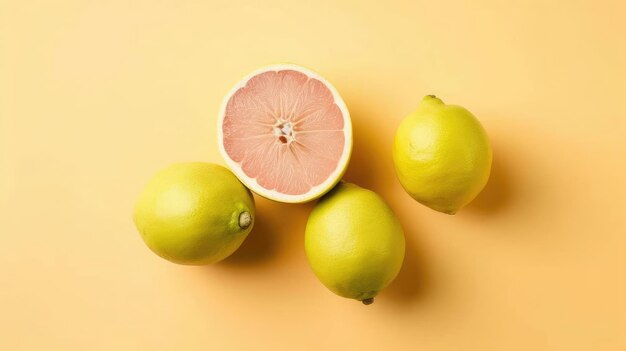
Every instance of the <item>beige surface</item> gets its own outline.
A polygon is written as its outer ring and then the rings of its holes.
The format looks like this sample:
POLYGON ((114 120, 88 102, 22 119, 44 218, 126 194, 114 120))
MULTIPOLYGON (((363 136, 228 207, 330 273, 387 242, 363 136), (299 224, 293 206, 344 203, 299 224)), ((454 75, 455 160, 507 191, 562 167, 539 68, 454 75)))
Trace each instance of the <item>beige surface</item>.
POLYGON ((338 349, 493 350, 626 350, 626 226, 624 222, 626 165, 626 7, 622 1, 442 1, 395 2, 384 6, 375 1, 267 2, 210 1, 1 1, 0 11, 0 350, 253 350, 338 349), (260 66, 277 61, 291 61, 316 69, 338 87, 354 117, 355 151, 346 179, 380 192, 397 212, 407 232, 407 258, 400 276, 370 307, 334 296, 317 281, 307 265, 303 249, 303 229, 311 205, 287 205, 258 200, 258 225, 236 256, 214 267, 181 267, 161 260, 144 246, 131 221, 131 208, 140 188, 157 169, 176 161, 201 160, 221 163, 215 142, 215 122, 220 100, 239 77, 260 66), (493 140, 495 160, 492 179, 477 201, 454 217, 436 213, 408 198, 395 179, 390 152, 392 135, 401 118, 414 108, 423 95, 432 93, 468 108, 480 118, 493 140))

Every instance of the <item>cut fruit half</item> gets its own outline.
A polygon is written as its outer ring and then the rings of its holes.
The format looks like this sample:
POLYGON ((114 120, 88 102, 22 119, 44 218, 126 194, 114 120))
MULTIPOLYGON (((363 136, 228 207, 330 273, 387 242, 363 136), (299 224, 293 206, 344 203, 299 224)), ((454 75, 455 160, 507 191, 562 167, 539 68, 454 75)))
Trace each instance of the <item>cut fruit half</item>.
POLYGON ((348 109, 335 88, 318 74, 302 67, 290 64, 279 64, 262 68, 252 73, 239 82, 223 100, 218 119, 218 139, 220 151, 228 166, 247 187, 261 196, 277 201, 295 203, 312 200, 326 193, 340 180, 348 164, 352 147, 352 128, 348 109))

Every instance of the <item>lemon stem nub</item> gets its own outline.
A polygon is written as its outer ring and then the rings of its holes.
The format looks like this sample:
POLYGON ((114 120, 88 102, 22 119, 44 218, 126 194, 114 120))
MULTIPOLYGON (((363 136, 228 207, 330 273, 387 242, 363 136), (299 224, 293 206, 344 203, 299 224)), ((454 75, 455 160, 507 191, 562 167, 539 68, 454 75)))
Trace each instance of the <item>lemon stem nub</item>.
POLYGON ((239 216, 239 224, 240 228, 245 229, 249 227, 252 221, 252 219, 250 213, 246 211, 247 212, 242 212, 239 216))
POLYGON ((436 96, 434 95, 426 95, 422 100, 422 104, 426 105, 427 106, 434 106, 443 105, 443 101, 436 96))
POLYGON ((373 303, 374 302, 374 298, 372 297, 373 298, 369 298, 362 300, 362 303, 365 305, 369 305, 373 303))

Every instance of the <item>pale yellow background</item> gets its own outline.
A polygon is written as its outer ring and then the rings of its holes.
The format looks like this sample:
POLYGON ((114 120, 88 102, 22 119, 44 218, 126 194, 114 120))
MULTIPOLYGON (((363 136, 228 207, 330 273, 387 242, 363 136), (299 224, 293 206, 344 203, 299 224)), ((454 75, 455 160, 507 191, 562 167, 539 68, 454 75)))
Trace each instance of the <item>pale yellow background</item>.
POLYGON ((1 1, 0 12, 0 350, 514 350, 626 350, 626 68, 626 6, 623 1, 380 1, 1 1), (336 85, 351 111, 354 125, 354 154, 345 179, 379 192, 393 207, 407 232, 407 258, 398 279, 370 306, 337 297, 325 289, 309 270, 303 249, 303 229, 312 205, 289 205, 258 199, 258 224, 239 252, 220 265, 205 267, 176 266, 157 257, 144 246, 130 219, 137 192, 155 171, 173 162, 196 160, 221 163, 216 142, 216 114, 222 97, 241 76, 263 65, 284 60, 314 68, 336 85), (480 117, 496 150, 492 178, 479 198, 455 217, 437 213, 409 199, 395 179, 390 152, 393 130, 425 94, 437 94, 448 102, 464 105, 480 117))

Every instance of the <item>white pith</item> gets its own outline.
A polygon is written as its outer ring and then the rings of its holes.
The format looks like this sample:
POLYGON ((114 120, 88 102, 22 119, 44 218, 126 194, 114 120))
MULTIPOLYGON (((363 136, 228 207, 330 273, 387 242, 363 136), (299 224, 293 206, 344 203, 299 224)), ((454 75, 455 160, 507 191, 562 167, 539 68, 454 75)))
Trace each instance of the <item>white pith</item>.
MULTIPOLYGON (((318 74, 300 66, 292 64, 276 64, 261 68, 249 74, 237 83, 224 98, 221 105, 218 117, 218 143, 220 152, 227 165, 240 180, 249 188, 256 193, 264 197, 277 201, 293 203, 297 203, 309 201, 319 197, 331 189, 334 185, 340 181, 343 174, 344 173, 352 151, 352 127, 349 113, 347 107, 338 92, 328 81, 318 74), (235 92, 246 85, 251 78, 259 74, 270 71, 280 71, 283 70, 294 70, 321 81, 331 92, 335 103, 341 111, 344 118, 344 125, 343 129, 345 140, 343 151, 335 169, 328 177, 325 181, 318 185, 314 186, 307 192, 303 194, 293 195, 285 194, 272 190, 267 189, 258 184, 255 178, 251 178, 245 174, 240 164, 231 159, 224 147, 222 128, 228 102, 235 92)), ((273 130, 275 135, 279 136, 283 135, 289 143, 293 137, 293 131, 291 125, 280 127, 282 121, 278 121, 273 130)))
POLYGON ((280 140, 284 143, 289 143, 295 139, 295 132, 293 129, 291 122, 281 120, 277 120, 273 127, 273 134, 278 137, 284 137, 284 141, 280 140))

